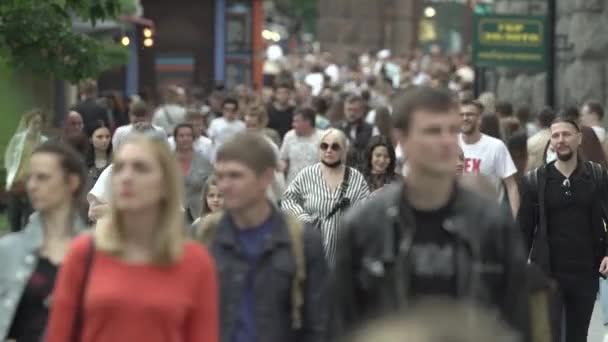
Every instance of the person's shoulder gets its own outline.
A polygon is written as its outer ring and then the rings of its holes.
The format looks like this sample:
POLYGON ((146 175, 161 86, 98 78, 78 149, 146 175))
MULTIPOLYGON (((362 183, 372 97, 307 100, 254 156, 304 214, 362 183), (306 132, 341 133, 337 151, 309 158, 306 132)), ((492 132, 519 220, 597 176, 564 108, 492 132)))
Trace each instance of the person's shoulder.
POLYGON ((375 191, 368 199, 363 201, 351 210, 347 211, 345 218, 346 225, 359 225, 374 221, 379 217, 385 217, 388 211, 392 211, 396 210, 395 205, 397 202, 396 200, 403 188, 403 185, 399 182, 395 182, 384 186, 380 189, 375 191))
POLYGON ((487 146, 497 147, 501 147, 505 146, 506 147, 505 143, 501 140, 497 138, 484 134, 482 134, 480 141, 483 144, 487 146))
POLYGON ((184 242, 183 251, 183 255, 182 262, 189 266, 201 267, 204 269, 208 269, 213 267, 213 260, 206 247, 197 242, 189 240, 184 242))
POLYGON ((285 141, 294 139, 296 135, 294 129, 290 129, 285 135, 283 139, 284 144, 285 146, 285 141))

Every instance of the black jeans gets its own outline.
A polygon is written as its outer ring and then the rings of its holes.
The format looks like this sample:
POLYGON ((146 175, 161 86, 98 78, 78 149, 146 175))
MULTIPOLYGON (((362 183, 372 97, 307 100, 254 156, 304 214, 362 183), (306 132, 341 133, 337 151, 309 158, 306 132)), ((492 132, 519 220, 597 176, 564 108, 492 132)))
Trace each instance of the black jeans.
POLYGON ((565 321, 565 338, 560 340, 564 342, 587 342, 588 331, 598 290, 598 275, 589 275, 572 277, 572 275, 566 277, 555 276, 559 285, 562 296, 563 309, 565 321))
POLYGON ((27 197, 27 195, 23 194, 17 194, 12 192, 8 192, 7 197, 8 201, 7 206, 7 216, 10 227, 12 232, 17 232, 24 228, 33 210, 27 197))

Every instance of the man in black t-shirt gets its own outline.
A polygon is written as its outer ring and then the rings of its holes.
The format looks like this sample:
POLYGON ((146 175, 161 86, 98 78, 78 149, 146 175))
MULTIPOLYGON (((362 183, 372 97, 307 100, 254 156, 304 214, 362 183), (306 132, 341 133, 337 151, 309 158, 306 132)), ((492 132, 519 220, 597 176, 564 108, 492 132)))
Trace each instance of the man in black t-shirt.
POLYGON ((458 138, 461 124, 458 105, 452 94, 441 90, 429 88, 415 88, 398 97, 394 107, 393 117, 401 146, 408 157, 409 172, 402 183, 387 186, 367 201, 353 208, 345 217, 340 230, 332 290, 332 337, 338 337, 367 321, 398 311, 412 308, 414 302, 431 298, 444 297, 473 302, 497 312, 523 337, 527 335, 528 315, 528 299, 526 291, 525 256, 521 239, 511 217, 494 203, 457 185, 455 167, 459 155, 458 138))
POLYGON ((565 326, 566 342, 586 342, 591 317, 598 289, 599 274, 608 275, 608 263, 606 237, 604 223, 607 217, 608 174, 599 164, 581 161, 578 152, 582 139, 582 135, 577 123, 566 118, 557 118, 550 127, 551 133, 550 143, 557 156, 557 160, 530 172, 525 179, 522 194, 522 202, 518 220, 528 246, 530 260, 539 266, 558 283, 561 292, 565 315, 565 326))
POLYGON ((268 111, 269 120, 268 127, 277 131, 279 134, 282 140, 287 132, 292 128, 292 124, 295 108, 290 104, 291 98, 291 87, 285 84, 280 84, 275 87, 274 97, 275 101, 269 106, 268 111))

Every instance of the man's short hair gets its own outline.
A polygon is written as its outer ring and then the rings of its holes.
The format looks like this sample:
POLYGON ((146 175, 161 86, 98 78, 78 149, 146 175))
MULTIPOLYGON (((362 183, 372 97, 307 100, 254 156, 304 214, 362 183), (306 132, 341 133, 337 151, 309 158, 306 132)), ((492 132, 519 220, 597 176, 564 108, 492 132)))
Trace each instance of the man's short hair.
POLYGON ((475 106, 478 110, 480 114, 483 114, 484 110, 485 110, 484 106, 480 101, 472 99, 465 99, 460 102, 461 106, 466 106, 468 105, 475 106))
POLYGON ((235 105, 235 109, 237 110, 239 109, 239 105, 238 101, 235 98, 229 97, 225 99, 224 100, 222 104, 222 108, 227 104, 233 104, 235 105))
POLYGON ((300 108, 295 111, 294 115, 300 115, 304 120, 309 122, 309 124, 313 127, 315 127, 316 123, 316 115, 314 110, 310 108, 306 107, 302 107, 304 108, 300 108))
POLYGON ((274 90, 276 91, 279 89, 286 89, 289 91, 293 90, 292 89, 292 87, 289 83, 282 81, 281 82, 277 82, 274 86, 274 90))
POLYGON ((131 105, 130 114, 131 116, 139 118, 147 116, 151 114, 151 110, 147 103, 143 101, 138 101, 131 105))
POLYGON ((545 107, 539 112, 538 117, 538 121, 539 125, 543 128, 548 128, 555 119, 556 115, 553 109, 549 107, 545 107))
POLYGON ((221 162, 232 161, 242 163, 259 175, 270 169, 275 169, 277 166, 277 158, 270 142, 258 133, 246 132, 242 132, 235 135, 220 146, 216 154, 216 162, 221 162))
POLYGON ((81 82, 79 86, 81 94, 83 94, 89 96, 94 96, 97 92, 97 83, 95 80, 91 79, 86 79, 81 82))
POLYGON ((440 113, 450 111, 457 108, 457 103, 453 94, 447 90, 428 87, 416 87, 404 91, 402 96, 397 96, 393 108, 393 127, 407 133, 411 124, 413 115, 416 111, 423 110, 440 113))
POLYGON ((598 102, 594 101, 590 101, 586 103, 586 105, 591 113, 593 113, 598 116, 599 119, 602 120, 604 116, 604 111, 603 106, 598 102))
POLYGON ((551 124, 551 125, 559 123, 567 123, 571 125, 575 128, 577 132, 581 132, 580 127, 576 121, 567 116, 557 116, 559 117, 555 118, 551 124))

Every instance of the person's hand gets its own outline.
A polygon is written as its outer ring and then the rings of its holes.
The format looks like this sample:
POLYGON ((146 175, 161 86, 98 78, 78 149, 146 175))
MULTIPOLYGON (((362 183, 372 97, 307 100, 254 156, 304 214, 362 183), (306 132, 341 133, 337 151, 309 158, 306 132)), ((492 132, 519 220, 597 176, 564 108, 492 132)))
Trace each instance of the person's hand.
POLYGON ((604 257, 602 260, 599 271, 602 275, 607 276, 608 276, 608 257, 604 257))

